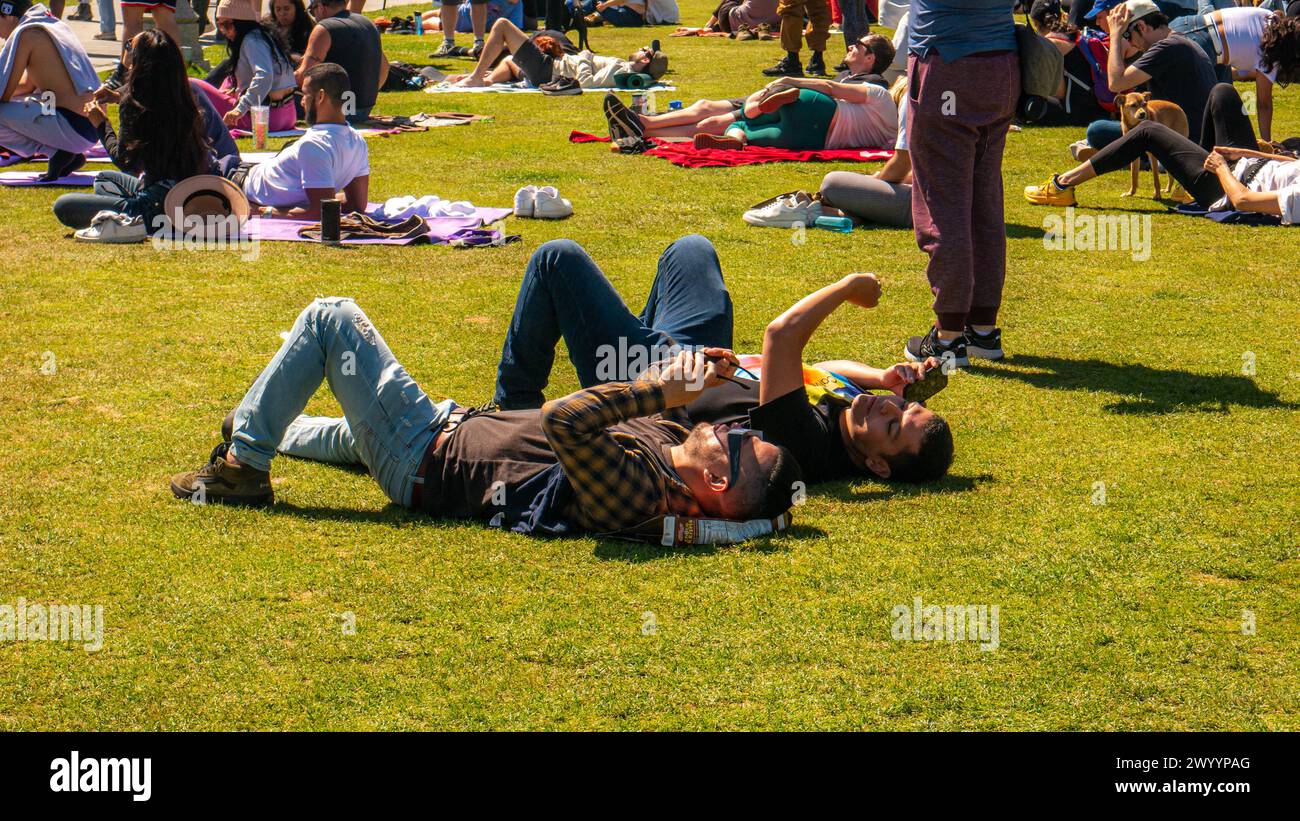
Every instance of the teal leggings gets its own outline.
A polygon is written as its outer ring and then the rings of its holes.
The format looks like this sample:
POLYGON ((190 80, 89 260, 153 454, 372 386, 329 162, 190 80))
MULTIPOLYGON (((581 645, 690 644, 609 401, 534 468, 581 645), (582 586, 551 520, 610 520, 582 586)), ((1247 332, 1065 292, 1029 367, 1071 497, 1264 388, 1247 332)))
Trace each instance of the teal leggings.
POLYGON ((798 150, 816 150, 825 148, 827 135, 838 104, 833 98, 823 93, 802 88, 796 101, 767 114, 761 114, 753 118, 746 118, 742 111, 737 113, 737 121, 726 130, 743 130, 749 143, 760 146, 774 147, 798 150))

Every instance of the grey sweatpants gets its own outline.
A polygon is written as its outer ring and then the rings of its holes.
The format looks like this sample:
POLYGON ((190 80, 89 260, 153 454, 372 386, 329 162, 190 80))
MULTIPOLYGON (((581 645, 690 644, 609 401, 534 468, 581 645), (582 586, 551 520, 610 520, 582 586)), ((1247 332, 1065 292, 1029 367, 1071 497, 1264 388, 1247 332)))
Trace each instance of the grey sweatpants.
POLYGON ((78 133, 58 110, 50 110, 43 106, 39 97, 31 96, 12 101, 0 103, 0 146, 26 158, 39 154, 50 155, 56 150, 62 150, 77 154, 87 152, 95 143, 78 133))
POLYGON ((890 183, 873 176, 843 171, 835 171, 827 174, 822 181, 820 191, 823 203, 842 211, 860 222, 903 228, 912 228, 911 197, 911 185, 890 183))

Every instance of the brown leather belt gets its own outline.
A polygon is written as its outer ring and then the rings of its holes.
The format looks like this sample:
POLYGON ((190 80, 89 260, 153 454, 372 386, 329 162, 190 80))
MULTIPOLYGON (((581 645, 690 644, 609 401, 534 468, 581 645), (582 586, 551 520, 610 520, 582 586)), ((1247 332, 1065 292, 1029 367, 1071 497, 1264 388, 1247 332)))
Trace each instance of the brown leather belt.
POLYGON ((423 510, 424 492, 428 474, 434 455, 444 438, 452 434, 465 418, 470 414, 471 408, 458 408, 450 413, 446 422, 436 433, 428 446, 416 472, 416 480, 413 485, 411 493, 410 508, 416 510, 423 510))

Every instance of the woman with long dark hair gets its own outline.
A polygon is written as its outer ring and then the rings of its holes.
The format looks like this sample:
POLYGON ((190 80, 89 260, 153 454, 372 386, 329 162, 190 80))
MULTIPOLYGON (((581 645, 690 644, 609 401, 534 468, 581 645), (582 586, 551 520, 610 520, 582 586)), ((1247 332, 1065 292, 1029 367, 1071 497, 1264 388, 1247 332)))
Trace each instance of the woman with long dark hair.
POLYGON ((261 105, 270 106, 270 131, 291 130, 298 116, 293 103, 295 83, 293 63, 285 44, 277 29, 259 19, 258 14, 247 0, 222 0, 216 11, 216 26, 226 39, 233 73, 220 90, 205 82, 196 83, 222 115, 224 122, 232 128, 251 129, 251 108, 261 105))
POLYGON ((114 131, 102 102, 94 101, 86 107, 86 116, 96 128, 101 141, 119 171, 100 172, 95 179, 93 194, 66 194, 55 200, 54 213, 61 223, 74 228, 86 228, 101 209, 143 218, 147 228, 153 231, 167 192, 177 181, 214 171, 214 157, 178 46, 161 29, 149 29, 134 37, 126 54, 127 70, 119 101, 120 134, 114 131))

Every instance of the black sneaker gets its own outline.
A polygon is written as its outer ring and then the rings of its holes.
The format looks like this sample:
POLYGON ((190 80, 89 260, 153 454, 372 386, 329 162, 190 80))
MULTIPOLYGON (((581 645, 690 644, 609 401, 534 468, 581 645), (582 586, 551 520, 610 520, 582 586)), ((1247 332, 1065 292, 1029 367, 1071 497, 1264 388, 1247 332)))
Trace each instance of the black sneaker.
POLYGON ((776 77, 786 76, 793 77, 800 77, 804 76, 802 68, 796 58, 786 55, 777 64, 772 67, 762 70, 763 76, 776 77))
POLYGON ((905 347, 904 353, 907 360, 913 362, 922 362, 931 357, 939 359, 941 364, 951 367, 967 367, 969 363, 967 345, 963 336, 946 343, 938 338, 937 327, 933 327, 922 337, 911 337, 905 347))
POLYGON ((216 503, 249 506, 262 506, 271 504, 274 500, 269 473, 244 465, 236 466, 227 461, 226 455, 230 445, 224 442, 212 450, 208 463, 198 470, 174 475, 170 484, 172 493, 178 498, 198 504, 216 503))
POLYGON ((578 80, 571 78, 560 78, 544 84, 538 87, 543 94, 551 96, 568 96, 581 95, 583 90, 578 80))
POLYGON ((607 120, 611 140, 616 143, 620 140, 627 139, 639 140, 644 138, 644 127, 639 116, 632 112, 613 92, 607 93, 603 101, 603 111, 607 120))
POLYGON ((969 356, 990 360, 1001 360, 1004 356, 1000 327, 986 334, 980 334, 968 325, 965 330, 964 339, 969 356))
POLYGON ((806 74, 814 76, 827 76, 826 66, 821 52, 814 52, 804 70, 806 74))

